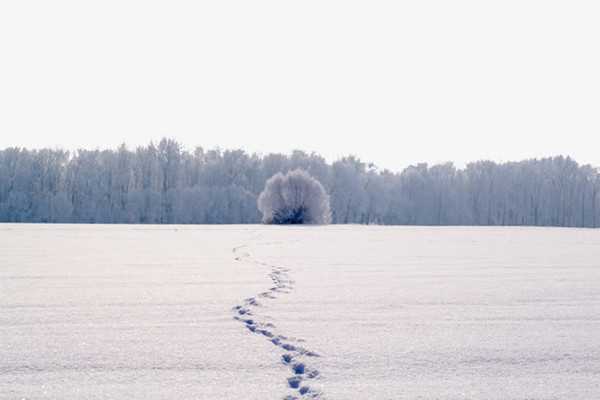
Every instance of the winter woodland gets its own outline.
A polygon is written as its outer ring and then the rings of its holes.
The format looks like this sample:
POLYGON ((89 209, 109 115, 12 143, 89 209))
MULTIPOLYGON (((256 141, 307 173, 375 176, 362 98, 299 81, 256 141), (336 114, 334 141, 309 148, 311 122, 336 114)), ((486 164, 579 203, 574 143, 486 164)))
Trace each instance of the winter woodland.
POLYGON ((268 179, 278 174, 301 168, 321 183, 330 197, 332 223, 436 225, 515 225, 597 227, 600 222, 599 208, 600 174, 596 168, 578 163, 567 157, 559 157, 500 163, 481 161, 470 163, 464 168, 457 168, 451 163, 437 165, 417 164, 398 172, 383 170, 352 156, 329 163, 318 154, 296 151, 291 154, 249 154, 241 150, 186 150, 174 140, 164 139, 158 143, 132 150, 122 146, 115 150, 79 150, 73 153, 53 149, 31 150, 16 148, 0 149, 0 222, 24 222, 185 224, 258 223, 263 219, 256 202, 268 179))

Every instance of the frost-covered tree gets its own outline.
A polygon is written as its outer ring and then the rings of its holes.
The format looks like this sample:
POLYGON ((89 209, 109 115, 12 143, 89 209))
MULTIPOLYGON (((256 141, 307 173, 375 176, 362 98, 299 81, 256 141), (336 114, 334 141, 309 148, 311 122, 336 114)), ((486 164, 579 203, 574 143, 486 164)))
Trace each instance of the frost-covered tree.
POLYGON ((303 170, 297 169, 284 174, 279 172, 268 180, 264 190, 258 198, 258 207, 263 215, 263 222, 269 224, 328 224, 331 220, 331 214, 329 197, 321 183, 303 170))

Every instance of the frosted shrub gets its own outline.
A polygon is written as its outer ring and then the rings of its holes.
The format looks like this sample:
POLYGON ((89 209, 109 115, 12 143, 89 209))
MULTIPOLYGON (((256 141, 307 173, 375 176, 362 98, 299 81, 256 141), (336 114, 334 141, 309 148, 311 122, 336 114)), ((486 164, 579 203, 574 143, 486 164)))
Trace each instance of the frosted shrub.
POLYGON ((258 207, 263 215, 263 223, 270 224, 328 224, 331 220, 330 202, 329 197, 321 183, 305 171, 298 169, 285 174, 279 173, 270 178, 267 182, 264 190, 258 198, 258 207))

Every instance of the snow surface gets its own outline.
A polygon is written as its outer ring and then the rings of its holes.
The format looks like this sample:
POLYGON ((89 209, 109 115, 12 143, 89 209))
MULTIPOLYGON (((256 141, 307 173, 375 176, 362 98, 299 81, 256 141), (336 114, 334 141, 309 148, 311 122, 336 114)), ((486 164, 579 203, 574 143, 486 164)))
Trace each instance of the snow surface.
POLYGON ((214 226, 0 225, 0 399, 282 399, 286 398, 353 399, 600 399, 600 230, 520 228, 451 228, 332 226, 324 227, 214 226))

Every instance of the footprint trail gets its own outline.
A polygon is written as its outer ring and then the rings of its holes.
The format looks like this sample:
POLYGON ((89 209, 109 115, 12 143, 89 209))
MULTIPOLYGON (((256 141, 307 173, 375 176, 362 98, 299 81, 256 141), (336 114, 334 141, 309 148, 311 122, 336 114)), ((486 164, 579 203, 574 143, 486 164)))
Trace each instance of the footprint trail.
POLYGON ((292 394, 286 396, 282 400, 319 399, 323 399, 323 393, 312 387, 311 383, 320 378, 320 374, 318 370, 310 367, 310 359, 320 355, 301 345, 305 340, 284 335, 277 330, 275 325, 259 312, 265 307, 268 302, 275 300, 281 295, 290 294, 294 289, 295 283, 291 277, 289 268, 273 265, 254 259, 247 250, 247 245, 236 247, 232 250, 236 261, 249 263, 267 268, 269 278, 273 284, 267 290, 246 299, 240 304, 233 307, 234 319, 240 322, 249 333, 257 335, 272 343, 281 353, 281 363, 290 370, 290 375, 285 382, 292 394))

